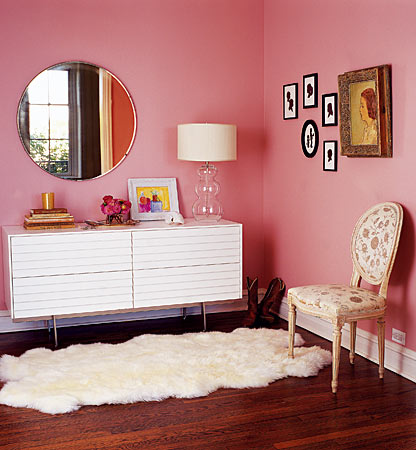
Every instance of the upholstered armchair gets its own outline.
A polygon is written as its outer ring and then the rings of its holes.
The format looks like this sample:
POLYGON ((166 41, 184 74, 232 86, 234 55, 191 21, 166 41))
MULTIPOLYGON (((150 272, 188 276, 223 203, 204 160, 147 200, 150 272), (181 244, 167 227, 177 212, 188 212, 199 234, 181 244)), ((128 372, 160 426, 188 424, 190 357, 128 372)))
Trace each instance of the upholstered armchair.
POLYGON ((331 321, 333 325, 332 364, 332 393, 337 392, 342 329, 345 323, 350 323, 350 363, 354 363, 356 332, 357 321, 364 319, 377 319, 378 328, 379 366, 379 377, 383 379, 384 371, 384 352, 386 300, 388 284, 398 246, 403 218, 402 208, 398 203, 386 202, 374 206, 364 213, 356 224, 351 241, 351 253, 353 264, 353 271, 350 285, 314 285, 298 287, 294 287, 288 290, 289 319, 289 356, 294 358, 294 339, 297 308, 304 313, 331 321), (378 293, 360 287, 361 278, 372 285, 379 286, 378 293))

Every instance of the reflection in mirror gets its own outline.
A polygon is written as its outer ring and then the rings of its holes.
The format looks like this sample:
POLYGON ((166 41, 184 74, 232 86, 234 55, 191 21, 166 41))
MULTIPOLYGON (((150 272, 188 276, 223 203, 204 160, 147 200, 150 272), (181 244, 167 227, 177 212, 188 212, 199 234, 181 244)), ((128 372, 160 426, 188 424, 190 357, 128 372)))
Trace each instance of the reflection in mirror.
POLYGON ((53 66, 43 71, 30 82, 22 96, 19 106, 17 119, 19 134, 26 151, 37 165, 51 174, 61 178, 77 180, 91 179, 103 175, 117 166, 130 150, 136 132, 136 117, 134 107, 127 90, 116 77, 106 70, 97 66, 80 62, 68 62, 53 66))

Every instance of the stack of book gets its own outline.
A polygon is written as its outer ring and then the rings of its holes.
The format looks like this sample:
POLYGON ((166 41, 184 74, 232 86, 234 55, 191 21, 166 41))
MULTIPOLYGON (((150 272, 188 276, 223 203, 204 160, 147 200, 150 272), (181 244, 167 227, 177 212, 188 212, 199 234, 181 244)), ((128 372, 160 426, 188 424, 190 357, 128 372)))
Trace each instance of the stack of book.
POLYGON ((75 228, 74 217, 69 214, 66 208, 54 208, 52 209, 32 209, 29 215, 26 215, 24 221, 24 228, 29 229, 33 229, 38 230, 42 229, 69 228, 75 228))

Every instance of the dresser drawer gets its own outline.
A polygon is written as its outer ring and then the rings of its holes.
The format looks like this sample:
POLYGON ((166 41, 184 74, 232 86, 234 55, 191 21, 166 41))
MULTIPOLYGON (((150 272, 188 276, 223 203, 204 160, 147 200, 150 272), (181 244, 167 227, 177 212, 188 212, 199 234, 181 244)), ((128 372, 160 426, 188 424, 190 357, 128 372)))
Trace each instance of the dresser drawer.
POLYGON ((230 264, 237 263, 241 260, 240 239, 240 227, 234 227, 230 227, 183 229, 155 230, 138 233, 133 232, 133 269, 146 269, 221 264, 230 264))
POLYGON ((130 271, 120 271, 120 272, 80 274, 48 277, 22 278, 13 280, 13 290, 14 318, 39 317, 50 315, 68 314, 131 308, 133 307, 132 292, 132 279, 130 271))
POLYGON ((24 236, 13 236, 11 240, 12 248, 11 259, 13 278, 33 277, 42 276, 98 272, 107 272, 117 270, 131 270, 131 238, 130 233, 112 233, 82 234, 75 233, 66 235, 24 236))
POLYGON ((241 298, 241 272, 239 263, 230 264, 156 269, 134 270, 134 307, 152 306, 157 304, 164 305, 199 302, 205 302, 215 300, 225 300, 241 298))

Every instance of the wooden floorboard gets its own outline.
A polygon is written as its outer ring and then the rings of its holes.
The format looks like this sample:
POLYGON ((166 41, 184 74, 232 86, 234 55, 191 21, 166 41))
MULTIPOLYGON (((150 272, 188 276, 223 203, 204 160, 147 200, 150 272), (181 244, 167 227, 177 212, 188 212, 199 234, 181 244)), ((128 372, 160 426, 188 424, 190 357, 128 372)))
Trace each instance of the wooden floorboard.
MULTIPOLYGON (((41 449, 46 450, 129 450, 134 449, 157 450, 264 450, 287 449, 304 450, 339 449, 388 450, 416 450, 416 384, 387 370, 384 380, 378 380, 378 365, 357 356, 354 367, 349 364, 347 351, 342 349, 338 392, 336 396, 330 392, 331 368, 322 369, 316 377, 282 379, 264 388, 248 389, 221 389, 205 397, 193 399, 170 399, 160 402, 145 402, 123 405, 89 406, 68 414, 52 416, 24 408, 13 408, 0 405, 0 449, 5 450, 41 449)), ((143 333, 179 333, 201 331, 201 317, 190 316, 185 320, 177 318, 74 327, 59 329, 60 346, 65 347, 72 344, 99 342, 119 343, 143 333)), ((20 355, 26 350, 37 347, 54 348, 45 330, 0 334, 0 354, 20 355)), ((218 331, 231 331, 241 325, 243 312, 208 314, 208 329, 218 331)), ((331 343, 298 327, 308 346, 317 345, 330 350, 331 343)), ((273 327, 287 329, 286 321, 279 321, 273 327)))

